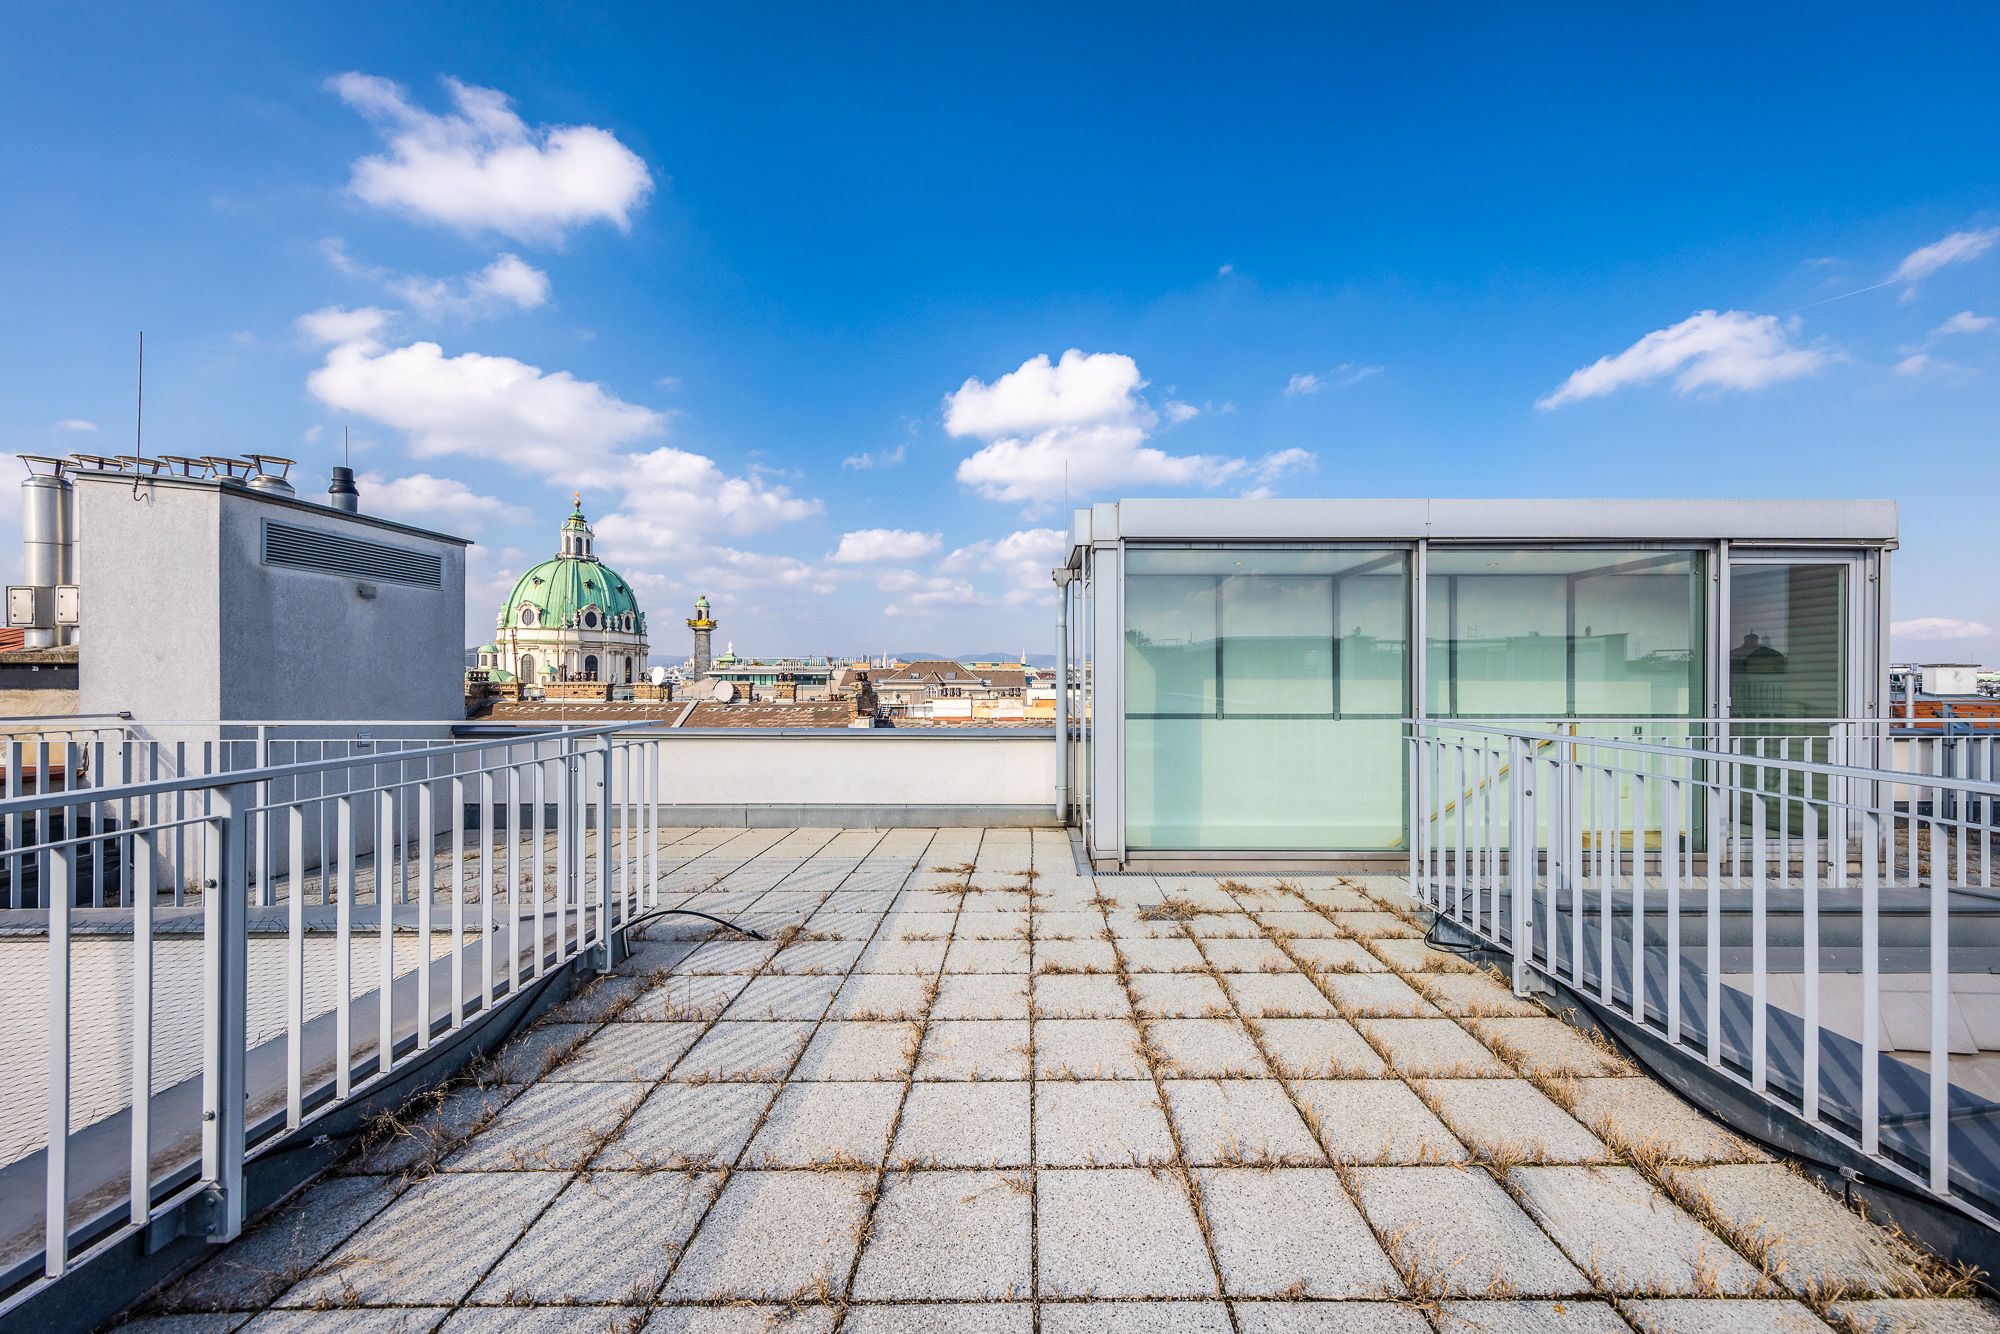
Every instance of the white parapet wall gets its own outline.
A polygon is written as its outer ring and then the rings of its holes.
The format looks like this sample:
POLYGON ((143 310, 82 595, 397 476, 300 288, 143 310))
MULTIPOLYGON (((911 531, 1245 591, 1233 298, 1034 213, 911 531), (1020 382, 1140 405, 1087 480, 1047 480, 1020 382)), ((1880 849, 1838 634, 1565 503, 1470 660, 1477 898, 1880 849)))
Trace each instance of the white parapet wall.
POLYGON ((827 826, 1054 824, 1056 738, 1052 729, 935 729, 693 730, 662 732, 659 778, 663 819, 676 825, 827 826))

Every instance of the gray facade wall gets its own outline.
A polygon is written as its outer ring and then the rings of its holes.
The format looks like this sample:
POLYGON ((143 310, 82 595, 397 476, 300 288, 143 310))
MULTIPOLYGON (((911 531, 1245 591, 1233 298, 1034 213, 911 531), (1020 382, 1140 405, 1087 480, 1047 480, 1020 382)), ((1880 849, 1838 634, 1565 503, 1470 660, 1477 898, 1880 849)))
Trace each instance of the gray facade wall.
POLYGON ((80 707, 87 712, 128 712, 143 721, 324 720, 450 720, 463 714, 464 544, 461 540, 305 502, 207 481, 147 478, 134 487, 131 476, 79 474, 77 482, 82 629, 80 637, 80 707), (429 587, 263 564, 262 535, 266 519, 441 555, 442 585, 429 587))

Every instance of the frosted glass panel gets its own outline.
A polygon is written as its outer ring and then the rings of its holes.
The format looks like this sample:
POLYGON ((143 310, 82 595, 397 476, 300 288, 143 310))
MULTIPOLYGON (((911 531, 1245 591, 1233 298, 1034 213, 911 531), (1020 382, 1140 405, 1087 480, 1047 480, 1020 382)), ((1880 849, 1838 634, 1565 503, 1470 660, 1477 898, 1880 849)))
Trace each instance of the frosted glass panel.
POLYGON ((1428 703, 1433 717, 1697 716, 1701 708, 1702 586, 1697 552, 1433 549, 1429 562, 1428 703))
POLYGON ((1408 709, 1407 557, 1404 552, 1272 548, 1132 549, 1126 557, 1127 843, 1139 849, 1372 850, 1403 847, 1403 747, 1399 721, 1408 709))

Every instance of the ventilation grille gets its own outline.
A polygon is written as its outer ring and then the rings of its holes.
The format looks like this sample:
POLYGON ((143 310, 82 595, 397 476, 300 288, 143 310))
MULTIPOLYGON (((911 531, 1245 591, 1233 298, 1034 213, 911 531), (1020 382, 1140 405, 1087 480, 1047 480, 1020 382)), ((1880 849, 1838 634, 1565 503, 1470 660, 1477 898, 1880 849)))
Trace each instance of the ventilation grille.
POLYGON ((263 559, 266 564, 353 577, 438 588, 442 583, 442 557, 438 553, 407 550, 357 538, 267 520, 263 530, 263 559))

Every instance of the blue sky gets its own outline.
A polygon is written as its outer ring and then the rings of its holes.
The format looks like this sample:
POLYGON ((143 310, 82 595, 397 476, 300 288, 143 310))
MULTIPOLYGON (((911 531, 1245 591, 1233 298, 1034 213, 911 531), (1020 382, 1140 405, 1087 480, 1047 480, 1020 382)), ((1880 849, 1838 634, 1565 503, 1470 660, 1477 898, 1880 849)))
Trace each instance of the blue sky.
POLYGON ((0 57, 0 447, 16 452, 130 449, 134 332, 146 330, 148 451, 293 454, 314 494, 350 428, 367 508, 473 536, 468 641, 485 637, 509 574, 548 554, 574 488, 653 615, 656 652, 684 653, 683 604, 706 591, 740 652, 1046 649, 1065 466, 1073 502, 1129 495, 1891 496, 1904 506, 1893 593, 1903 655, 2000 660, 1990 520, 2000 406, 2000 12, 1976 5, 1910 14, 1827 7, 1568 11, 1171 7, 251 7, 36 5, 15 9, 0 57))

